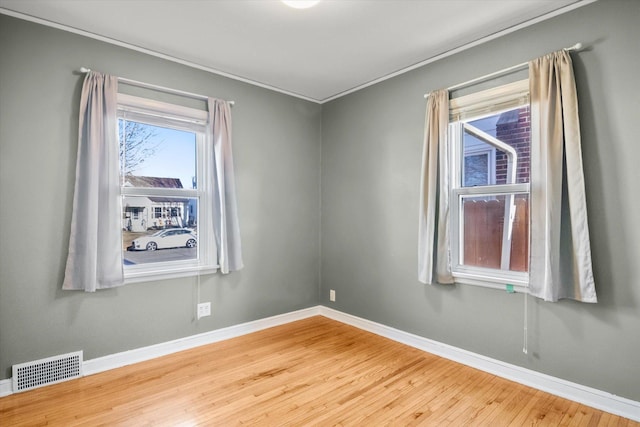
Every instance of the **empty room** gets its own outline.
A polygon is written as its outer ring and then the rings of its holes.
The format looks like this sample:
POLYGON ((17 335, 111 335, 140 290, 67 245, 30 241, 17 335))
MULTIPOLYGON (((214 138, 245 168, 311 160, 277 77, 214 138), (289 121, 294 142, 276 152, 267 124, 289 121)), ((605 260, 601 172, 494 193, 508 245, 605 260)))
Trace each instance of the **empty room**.
POLYGON ((0 425, 334 426, 477 425, 640 426, 640 199, 633 187, 640 179, 640 1, 634 0, 26 0, 0 0, 0 425))

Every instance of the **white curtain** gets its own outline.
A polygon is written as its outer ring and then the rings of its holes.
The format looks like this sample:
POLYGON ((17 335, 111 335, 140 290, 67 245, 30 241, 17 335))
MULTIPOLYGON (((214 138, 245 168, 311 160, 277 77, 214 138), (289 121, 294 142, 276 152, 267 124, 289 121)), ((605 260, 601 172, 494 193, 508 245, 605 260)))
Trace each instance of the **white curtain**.
POLYGON ((63 289, 93 292, 99 289, 115 287, 124 284, 123 273, 122 246, 120 233, 121 225, 120 189, 119 182, 119 158, 117 138, 117 77, 102 74, 92 71, 86 75, 82 90, 80 107, 78 149, 75 186, 69 247, 63 289))
POLYGON ((450 155, 449 145, 447 141, 449 118, 449 94, 446 89, 433 92, 429 95, 426 112, 421 179, 419 218, 419 281, 426 284, 441 283, 453 284, 449 236, 449 223, 450 165, 449 161, 450 155), (436 217, 436 206, 439 212, 436 217))
POLYGON ((592 267, 586 203, 576 89, 571 58, 567 51, 558 51, 529 62, 529 70, 531 101, 531 119, 532 125, 531 170, 531 231, 530 294, 548 301, 556 301, 565 297, 584 302, 597 302, 592 267), (563 173, 567 178, 563 183, 563 173))
POLYGON ((213 141, 214 188, 213 197, 213 213, 212 217, 217 245, 217 259, 220 270, 224 274, 242 269, 243 265, 241 250, 241 243, 237 208, 231 138, 231 115, 229 102, 208 98, 209 119, 213 141))

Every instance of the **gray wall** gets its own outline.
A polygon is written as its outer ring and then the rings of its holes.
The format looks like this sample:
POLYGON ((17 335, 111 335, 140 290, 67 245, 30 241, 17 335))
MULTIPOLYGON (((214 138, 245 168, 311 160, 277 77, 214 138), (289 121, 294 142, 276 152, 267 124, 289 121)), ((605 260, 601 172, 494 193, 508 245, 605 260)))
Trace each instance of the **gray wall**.
POLYGON ((9 378, 11 365, 76 350, 84 349, 85 360, 316 305, 318 301, 319 272, 320 154, 321 106, 80 36, 0 15, 0 379, 9 378), (77 142, 79 92, 83 76, 73 73, 82 65, 111 74, 236 101, 233 111, 234 151, 245 269, 227 276, 211 275, 202 277, 201 300, 212 302, 212 317, 194 320, 197 293, 195 278, 140 283, 92 294, 60 291, 68 247, 77 142))
POLYGON ((639 200, 635 187, 639 181, 640 89, 638 43, 640 39, 640 1, 600 1, 323 105, 322 192, 322 267, 321 304, 432 339, 511 363, 640 401, 640 308, 640 251, 639 200), (553 304, 529 298, 529 355, 523 354, 523 295, 472 286, 421 285, 417 280, 417 219, 425 101, 421 95, 572 45, 580 40, 591 47, 573 56, 579 94, 585 170, 594 267, 599 303, 594 305, 565 301, 553 304), (331 303, 328 299, 330 289, 336 290, 337 302, 331 303))

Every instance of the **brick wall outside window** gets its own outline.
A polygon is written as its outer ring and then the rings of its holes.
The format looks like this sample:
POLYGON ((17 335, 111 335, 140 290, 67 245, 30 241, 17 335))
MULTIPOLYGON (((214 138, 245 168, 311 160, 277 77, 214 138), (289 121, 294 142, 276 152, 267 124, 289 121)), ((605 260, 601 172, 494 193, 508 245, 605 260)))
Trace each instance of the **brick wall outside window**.
MULTIPOLYGON (((515 148, 518 156, 517 173, 517 183, 524 183, 529 182, 530 170, 530 111, 528 106, 517 110, 504 113, 501 115, 496 125, 496 138, 506 143, 515 148)), ((498 150, 496 154, 496 184, 505 184, 507 171, 507 157, 505 153, 498 150)))

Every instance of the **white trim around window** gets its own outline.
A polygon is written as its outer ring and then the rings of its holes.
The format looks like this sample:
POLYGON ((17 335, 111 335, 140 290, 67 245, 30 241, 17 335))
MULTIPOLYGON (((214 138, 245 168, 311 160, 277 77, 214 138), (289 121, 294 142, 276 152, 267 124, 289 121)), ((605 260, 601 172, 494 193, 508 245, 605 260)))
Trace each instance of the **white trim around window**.
MULTIPOLYGON (((468 155, 480 153, 477 147, 471 147, 471 151, 465 149, 463 139, 468 123, 507 111, 529 105, 528 80, 524 80, 462 97, 450 101, 450 122, 449 126, 450 162, 450 222, 452 274, 456 283, 474 285, 504 290, 508 286, 512 291, 526 292, 529 282, 529 273, 524 271, 513 271, 508 269, 513 228, 513 218, 515 214, 514 201, 516 197, 530 197, 530 183, 517 183, 515 165, 509 167, 509 176, 506 183, 496 184, 495 174, 496 162, 494 157, 486 163, 493 171, 488 173, 488 185, 476 186, 464 186, 464 160, 468 155), (465 263, 465 235, 464 200, 494 202, 500 199, 504 200, 504 224, 501 231, 503 254, 500 268, 491 268, 465 263)), ((485 154, 495 156, 496 149, 513 154, 516 150, 489 134, 480 139, 486 143, 485 154)), ((481 137, 472 132, 473 137, 481 137)))
MULTIPOLYGON (((208 123, 208 112, 124 94, 118 94, 118 119, 137 122, 146 125, 188 132, 195 136, 195 167, 194 185, 190 181, 182 183, 185 187, 168 188, 127 185, 123 167, 121 167, 121 198, 133 198, 163 200, 169 205, 174 199, 183 203, 187 200, 193 201, 197 212, 195 225, 191 225, 197 238, 196 256, 188 259, 171 259, 167 261, 148 261, 136 264, 125 261, 124 269, 125 282, 129 283, 189 276, 214 272, 218 270, 216 251, 216 243, 212 223, 213 174, 211 138, 208 123)), ((142 228, 151 230, 151 220, 171 221, 171 218, 157 218, 158 206, 153 206, 146 209, 150 221, 142 228)), ((185 204, 181 209, 175 208, 183 219, 187 208, 185 204)), ((125 260, 128 254, 125 249, 125 260)))

